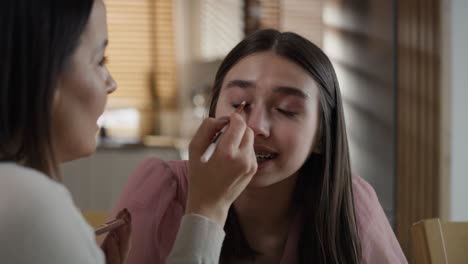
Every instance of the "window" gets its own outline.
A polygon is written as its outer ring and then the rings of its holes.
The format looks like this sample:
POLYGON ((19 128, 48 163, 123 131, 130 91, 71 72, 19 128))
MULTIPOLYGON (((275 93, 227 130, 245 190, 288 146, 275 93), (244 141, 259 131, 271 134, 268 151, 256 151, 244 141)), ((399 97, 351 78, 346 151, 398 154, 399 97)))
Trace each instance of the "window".
POLYGON ((301 35, 311 41, 318 46, 321 47, 322 41, 322 0, 280 0, 280 24, 279 26, 282 31, 292 31, 301 35))
POLYGON ((109 59, 108 67, 118 85, 118 89, 109 98, 107 110, 101 121, 101 125, 105 126, 109 135, 114 137, 139 138, 155 132, 155 112, 168 108, 174 108, 176 104, 176 80, 173 21, 173 5, 172 0, 107 0, 108 26, 110 43, 107 52, 109 59), (126 114, 127 119, 131 117, 138 119, 131 122, 118 122, 119 118, 123 112, 133 114, 126 114))
POLYGON ((197 2, 195 13, 196 23, 195 33, 196 41, 195 53, 198 59, 205 61, 213 61, 219 59, 223 59, 228 52, 239 42, 243 39, 244 35, 243 29, 244 25, 243 16, 243 3, 239 0, 196 0, 197 2))
POLYGON ((259 28, 271 28, 278 29, 282 31, 292 31, 301 35, 308 39, 317 45, 321 47, 322 39, 322 6, 323 0, 245 0, 246 8, 246 15, 247 27, 246 32, 249 33, 256 29, 251 26, 257 26, 259 28))

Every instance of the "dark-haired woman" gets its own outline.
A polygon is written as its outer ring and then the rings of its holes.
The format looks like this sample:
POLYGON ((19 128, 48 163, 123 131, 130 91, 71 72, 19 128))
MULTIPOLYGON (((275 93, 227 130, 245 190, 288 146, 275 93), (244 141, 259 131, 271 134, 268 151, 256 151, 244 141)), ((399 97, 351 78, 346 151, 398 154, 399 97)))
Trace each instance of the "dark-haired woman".
MULTIPOLYGON (((0 5, 0 215, 0 262, 7 264, 79 264, 124 263, 128 255, 131 217, 124 209, 116 215, 128 223, 109 233, 102 245, 102 251, 96 243, 93 231, 74 204, 71 195, 63 185, 58 164, 92 154, 96 147, 97 120, 104 110, 107 96, 116 89, 116 85, 105 65, 105 50, 108 42, 105 5, 102 0, 1 0, 0 5)), ((198 230, 202 217, 198 216, 187 217, 186 228, 182 230, 198 230)), ((183 238, 190 238, 190 232, 183 238)))

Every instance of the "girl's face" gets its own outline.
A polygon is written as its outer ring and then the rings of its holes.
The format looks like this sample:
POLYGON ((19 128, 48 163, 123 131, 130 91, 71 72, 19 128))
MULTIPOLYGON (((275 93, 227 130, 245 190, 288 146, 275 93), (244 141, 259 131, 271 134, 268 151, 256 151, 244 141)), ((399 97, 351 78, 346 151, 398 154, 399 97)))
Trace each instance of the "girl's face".
POLYGON ((80 39, 80 43, 60 77, 54 100, 53 113, 53 131, 56 141, 55 150, 60 162, 71 160, 94 153, 96 146, 96 135, 98 131, 97 119, 103 113, 108 95, 116 89, 116 85, 104 63, 104 55, 107 44, 107 33, 106 12, 103 0, 95 0, 93 8, 87 25, 80 39))
POLYGON ((224 78, 215 112, 216 117, 229 115, 244 99, 247 103, 243 113, 247 124, 255 133, 254 148, 257 155, 258 170, 249 187, 265 187, 279 182, 293 175, 298 171, 314 148, 319 124, 319 93, 317 85, 310 75, 298 65, 270 51, 252 54, 242 59, 230 69, 224 78))

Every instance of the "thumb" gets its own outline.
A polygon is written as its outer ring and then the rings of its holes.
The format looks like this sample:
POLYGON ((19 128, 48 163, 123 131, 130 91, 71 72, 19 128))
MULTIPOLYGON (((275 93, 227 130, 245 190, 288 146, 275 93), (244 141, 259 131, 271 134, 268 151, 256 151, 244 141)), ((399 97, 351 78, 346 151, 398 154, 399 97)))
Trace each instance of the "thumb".
POLYGON ((218 132, 222 130, 223 127, 227 125, 229 121, 229 117, 222 117, 217 119, 213 118, 208 118, 204 120, 193 137, 189 147, 190 152, 190 156, 200 157, 202 154, 210 144, 212 140, 218 132))

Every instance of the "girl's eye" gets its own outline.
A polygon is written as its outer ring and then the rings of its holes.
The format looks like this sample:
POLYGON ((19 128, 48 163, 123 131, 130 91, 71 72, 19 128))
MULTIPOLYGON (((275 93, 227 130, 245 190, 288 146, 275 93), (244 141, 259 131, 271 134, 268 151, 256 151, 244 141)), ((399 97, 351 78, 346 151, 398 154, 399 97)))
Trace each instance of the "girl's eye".
POLYGON ((108 60, 107 56, 105 56, 100 60, 99 65, 100 67, 101 65, 101 67, 107 64, 108 60))
MULTIPOLYGON (((232 107, 236 109, 239 108, 241 104, 240 103, 238 104, 232 104, 232 107)), ((250 105, 247 103, 245 103, 247 104, 243 107, 246 108, 250 105)))
POLYGON ((289 111, 279 108, 277 108, 277 111, 286 116, 286 117, 290 117, 290 118, 294 117, 298 115, 298 113, 289 111))

